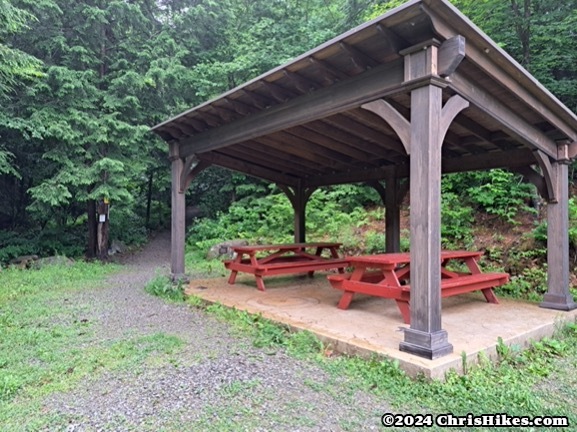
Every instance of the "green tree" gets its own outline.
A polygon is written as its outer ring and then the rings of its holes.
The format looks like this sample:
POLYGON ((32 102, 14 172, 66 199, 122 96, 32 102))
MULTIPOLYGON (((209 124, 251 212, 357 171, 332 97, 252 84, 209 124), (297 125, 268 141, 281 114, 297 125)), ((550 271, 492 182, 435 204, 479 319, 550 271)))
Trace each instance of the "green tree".
MULTIPOLYGON (((119 209, 132 207, 135 193, 151 160, 151 136, 147 134, 151 118, 162 116, 142 108, 142 101, 152 106, 158 99, 149 93, 157 92, 157 81, 148 76, 154 39, 159 33, 159 23, 152 13, 155 2, 133 4, 122 1, 104 1, 82 2, 59 0, 35 3, 29 11, 38 17, 38 25, 21 35, 17 42, 46 63, 46 78, 24 90, 12 102, 11 123, 21 125, 14 135, 13 147, 29 150, 18 154, 24 162, 31 154, 41 169, 30 170, 29 177, 25 179, 32 202, 28 208, 42 227, 51 224, 64 226, 77 220, 84 211, 89 230, 88 254, 93 255, 96 248, 96 201, 108 199, 119 209)), ((105 258, 107 249, 106 226, 99 247, 99 255, 105 258)))
MULTIPOLYGON (((6 0, 0 0, 0 104, 5 105, 11 93, 18 87, 32 79, 41 76, 40 68, 41 64, 39 60, 12 46, 10 39, 13 35, 26 29, 28 22, 33 20, 33 16, 25 11, 16 7, 6 0)), ((0 174, 6 174, 18 177, 21 176, 13 164, 14 154, 7 150, 0 140, 0 174)), ((6 121, 6 116, 3 108, 0 108, 0 121, 6 121)))

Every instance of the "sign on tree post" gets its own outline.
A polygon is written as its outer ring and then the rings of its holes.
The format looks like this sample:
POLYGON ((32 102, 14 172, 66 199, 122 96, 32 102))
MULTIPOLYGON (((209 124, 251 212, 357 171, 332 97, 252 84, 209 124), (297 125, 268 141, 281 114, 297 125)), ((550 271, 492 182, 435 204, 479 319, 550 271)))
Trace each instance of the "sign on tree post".
POLYGON ((97 224, 97 258, 100 260, 106 260, 108 257, 108 250, 109 228, 109 198, 104 198, 98 202, 97 213, 98 217, 97 224))

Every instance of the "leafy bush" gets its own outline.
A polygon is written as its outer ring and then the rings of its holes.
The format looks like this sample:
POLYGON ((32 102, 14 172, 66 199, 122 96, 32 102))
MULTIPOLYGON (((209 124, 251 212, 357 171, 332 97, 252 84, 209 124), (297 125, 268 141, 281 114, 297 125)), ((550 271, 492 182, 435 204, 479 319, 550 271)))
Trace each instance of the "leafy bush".
POLYGON ((462 246, 466 246, 470 245, 473 239, 472 230, 472 223, 474 220, 473 213, 473 209, 469 206, 463 203, 459 196, 451 192, 445 192, 442 196, 442 219, 441 234, 444 247, 462 246))
POLYGON ((134 245, 138 246, 142 245, 147 241, 148 235, 144 220, 133 212, 131 208, 118 206, 111 207, 110 216, 110 228, 109 237, 110 241, 114 240, 118 240, 128 245, 134 245))
MULTIPOLYGON (((568 203, 569 211, 569 239, 570 247, 573 252, 577 252, 577 203, 575 198, 570 198, 568 203)), ((547 245, 547 221, 543 221, 535 227, 532 233, 533 237, 538 244, 544 247, 548 246, 547 245)))
POLYGON ((538 301, 542 299, 542 295, 547 291, 547 271, 546 267, 527 267, 519 274, 512 276, 509 283, 500 287, 496 288, 498 293, 504 293, 514 298, 524 298, 534 301, 538 301))
MULTIPOLYGON (((279 243, 292 242, 294 229, 293 208, 284 193, 275 193, 265 196, 248 196, 232 204, 226 213, 220 212, 215 219, 204 218, 196 221, 188 232, 188 243, 190 247, 203 249, 221 241, 239 238, 258 243, 279 243)), ((337 240, 344 243, 344 239, 349 236, 343 233, 344 227, 359 227, 368 223, 369 217, 363 206, 359 206, 359 202, 371 202, 370 194, 362 189, 357 195, 349 188, 336 188, 315 191, 309 201, 307 207, 306 230, 310 238, 337 240), (357 207, 349 208, 354 203, 357 207)))
POLYGON ((71 227, 65 231, 57 227, 49 227, 42 230, 31 230, 26 232, 6 231, 0 232, 0 263, 7 263, 11 260, 20 256, 33 254, 41 256, 62 255, 70 257, 76 257, 80 256, 84 253, 85 235, 83 227, 71 227))
POLYGON ((365 253, 371 254, 376 253, 383 253, 385 250, 385 234, 373 231, 367 231, 364 236, 365 248, 365 253))
POLYGON ((174 283, 166 276, 157 276, 149 282, 145 287, 145 291, 150 294, 169 300, 179 302, 184 300, 184 286, 182 282, 174 283))
POLYGON ((464 202, 486 212, 497 216, 510 223, 515 224, 515 217, 522 211, 534 212, 528 204, 535 197, 535 190, 533 186, 522 181, 520 176, 501 169, 494 169, 489 171, 471 172, 447 175, 443 179, 443 193, 451 192, 457 195, 464 202))

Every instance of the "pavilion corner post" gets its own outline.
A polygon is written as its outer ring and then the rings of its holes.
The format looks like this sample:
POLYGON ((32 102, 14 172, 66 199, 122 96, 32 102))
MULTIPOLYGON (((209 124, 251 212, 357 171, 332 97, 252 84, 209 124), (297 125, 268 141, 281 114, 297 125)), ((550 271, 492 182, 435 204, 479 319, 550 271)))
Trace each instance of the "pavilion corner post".
MULTIPOLYGON (((434 39, 399 52, 404 56, 404 74, 405 84, 411 87, 411 111, 410 124, 409 139, 405 146, 410 159, 410 217, 411 303, 411 325, 404 333, 404 340, 399 345, 400 350, 430 359, 441 357, 453 352, 453 347, 448 340, 448 335, 441 325, 441 275, 440 271, 441 249, 441 149, 444 138, 452 121, 469 103, 459 95, 451 96, 443 107, 443 90, 449 83, 443 78, 453 73, 464 57, 465 39, 459 36, 441 43, 434 39)), ((406 122, 400 120, 401 130, 406 122)))
POLYGON ((411 205, 410 220, 411 238, 410 242, 411 264, 411 326, 404 332, 404 341, 400 343, 400 350, 430 359, 438 358, 453 352, 453 347, 448 341, 448 333, 441 328, 440 256, 441 246, 440 224, 441 220, 441 147, 439 126, 441 122, 442 89, 434 85, 427 85, 413 90, 411 94, 411 106, 410 201, 411 205))
POLYGON ((548 290, 539 306, 546 308, 567 311, 577 308, 569 289, 570 284, 569 279, 569 240, 568 231, 569 227, 568 204, 569 193, 568 188, 568 165, 561 163, 553 163, 553 180, 556 186, 558 201, 547 203, 547 249, 548 271, 548 290))
POLYGON ((185 244, 185 191, 181 191, 181 179, 185 164, 183 159, 178 156, 178 145, 174 143, 170 145, 171 177, 172 181, 171 192, 171 266, 171 275, 173 280, 181 280, 186 279, 185 272, 184 258, 185 244))

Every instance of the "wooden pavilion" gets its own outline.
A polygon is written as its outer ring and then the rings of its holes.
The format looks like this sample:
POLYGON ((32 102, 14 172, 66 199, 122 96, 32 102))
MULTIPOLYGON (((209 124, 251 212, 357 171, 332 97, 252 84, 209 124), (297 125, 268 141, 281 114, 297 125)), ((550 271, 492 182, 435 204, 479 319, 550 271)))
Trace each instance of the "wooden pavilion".
POLYGON ((508 55, 446 0, 414 0, 354 29, 218 97, 162 123, 151 129, 168 142, 172 171, 172 276, 184 276, 185 210, 185 191, 196 175, 210 165, 217 165, 276 183, 287 195, 295 211, 295 242, 305 241, 305 210, 308 198, 320 186, 359 182, 369 183, 378 190, 386 207, 386 252, 398 252, 400 241, 399 204, 406 190, 410 191, 411 321, 399 349, 427 358, 437 358, 453 351, 441 322, 440 271, 441 173, 504 168, 520 173, 526 181, 533 183, 547 203, 548 239, 548 290, 540 306, 567 311, 577 307, 569 291, 568 198, 568 164, 577 154, 577 117, 508 55))

